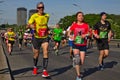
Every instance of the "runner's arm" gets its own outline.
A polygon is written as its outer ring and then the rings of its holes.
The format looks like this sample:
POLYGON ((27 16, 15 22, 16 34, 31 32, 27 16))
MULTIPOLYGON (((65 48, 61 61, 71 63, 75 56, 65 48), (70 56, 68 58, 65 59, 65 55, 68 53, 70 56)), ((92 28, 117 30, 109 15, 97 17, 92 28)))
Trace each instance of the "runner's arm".
POLYGON ((92 33, 94 37, 98 39, 99 38, 100 38, 98 34, 98 23, 96 23, 93 28, 92 33))

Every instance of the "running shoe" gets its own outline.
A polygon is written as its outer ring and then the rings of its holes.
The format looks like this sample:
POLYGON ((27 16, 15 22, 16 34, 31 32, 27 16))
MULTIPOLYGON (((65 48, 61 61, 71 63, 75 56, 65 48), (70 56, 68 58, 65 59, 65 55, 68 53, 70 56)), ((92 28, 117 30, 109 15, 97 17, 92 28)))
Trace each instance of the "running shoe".
POLYGON ((98 70, 104 70, 104 66, 103 65, 99 65, 98 70))
POLYGON ((44 77, 45 78, 50 76, 47 71, 48 70, 43 70, 42 77, 44 77))
POLYGON ((79 76, 77 76, 76 80, 81 80, 83 79, 79 76))
POLYGON ((35 75, 37 75, 37 71, 38 69, 37 68, 33 68, 32 74, 35 75))

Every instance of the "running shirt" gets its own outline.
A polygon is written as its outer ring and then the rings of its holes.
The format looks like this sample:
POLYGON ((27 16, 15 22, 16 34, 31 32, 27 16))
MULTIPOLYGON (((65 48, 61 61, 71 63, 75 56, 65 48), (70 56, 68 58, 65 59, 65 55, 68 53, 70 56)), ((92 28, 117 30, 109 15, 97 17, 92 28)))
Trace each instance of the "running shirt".
POLYGON ((45 13, 42 15, 38 15, 40 14, 36 13, 32 15, 28 22, 30 24, 34 24, 35 26, 35 35, 33 35, 37 38, 44 38, 48 37, 48 26, 47 26, 49 18, 49 14, 45 13))
POLYGON ((13 32, 7 32, 7 34, 8 40, 13 41, 15 41, 15 33, 13 32))
POLYGON ((1 37, 4 37, 4 32, 2 32, 1 35, 1 37))
POLYGON ((61 41, 62 37, 63 30, 60 28, 55 28, 53 31, 54 37, 53 35, 54 40, 59 41, 61 41))
POLYGON ((18 33, 18 37, 19 39, 23 39, 23 33, 24 35, 23 31, 19 31, 18 33))
POLYGON ((26 39, 31 39, 32 41, 33 37, 31 33, 29 33, 25 32, 23 38, 26 39))
POLYGON ((84 23, 80 25, 76 24, 78 23, 73 23, 70 29, 74 34, 74 44, 78 46, 86 46, 87 44, 87 40, 88 39, 84 38, 85 39, 81 38, 81 35, 85 35, 88 34, 89 30, 89 25, 86 23, 84 23))
POLYGON ((65 38, 66 38, 66 31, 64 29, 62 37, 65 38))
POLYGON ((30 32, 32 36, 32 41, 34 38, 34 33, 35 33, 33 29, 31 29, 30 32))
POLYGON ((4 35, 5 39, 8 39, 7 33, 6 31, 4 35))
MULTIPOLYGON (((72 33, 70 33, 70 37, 67 39, 70 41, 74 41, 74 34, 72 33)), ((70 25, 67 30, 68 33, 71 27, 70 25)))
POLYGON ((105 21, 105 24, 103 24, 99 21, 96 25, 95 23, 94 29, 95 33, 99 35, 100 37, 100 39, 107 39, 108 37, 108 33, 111 29, 110 23, 107 21, 105 21))

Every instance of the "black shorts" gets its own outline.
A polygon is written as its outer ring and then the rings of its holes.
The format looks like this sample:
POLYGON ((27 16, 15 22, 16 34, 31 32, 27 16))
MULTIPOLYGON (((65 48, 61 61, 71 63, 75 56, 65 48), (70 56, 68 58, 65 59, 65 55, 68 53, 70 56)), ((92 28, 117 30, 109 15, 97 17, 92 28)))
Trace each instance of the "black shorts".
POLYGON ((66 38, 67 37, 62 37, 62 40, 65 40, 66 38))
POLYGON ((81 51, 86 53, 87 49, 86 46, 78 46, 73 43, 73 50, 76 49, 80 50, 81 51))
POLYGON ((13 45, 15 41, 8 40, 8 44, 9 44, 13 45))
POLYGON ((32 41, 32 42, 34 49, 35 49, 39 50, 41 46, 42 43, 47 42, 50 40, 47 38, 34 38, 32 41))
POLYGON ((19 44, 23 45, 22 44, 23 39, 19 39, 19 44))
POLYGON ((96 40, 97 42, 98 51, 99 50, 103 50, 108 49, 109 51, 109 48, 108 39, 100 39, 96 40))

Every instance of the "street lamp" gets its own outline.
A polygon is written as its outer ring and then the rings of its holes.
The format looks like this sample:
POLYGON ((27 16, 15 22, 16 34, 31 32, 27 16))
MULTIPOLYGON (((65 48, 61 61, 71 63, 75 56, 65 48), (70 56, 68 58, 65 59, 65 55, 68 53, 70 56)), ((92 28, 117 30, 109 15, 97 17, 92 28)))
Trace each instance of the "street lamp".
POLYGON ((74 6, 80 8, 80 10, 82 10, 80 6, 80 5, 73 3, 75 4, 71 4, 74 6))

